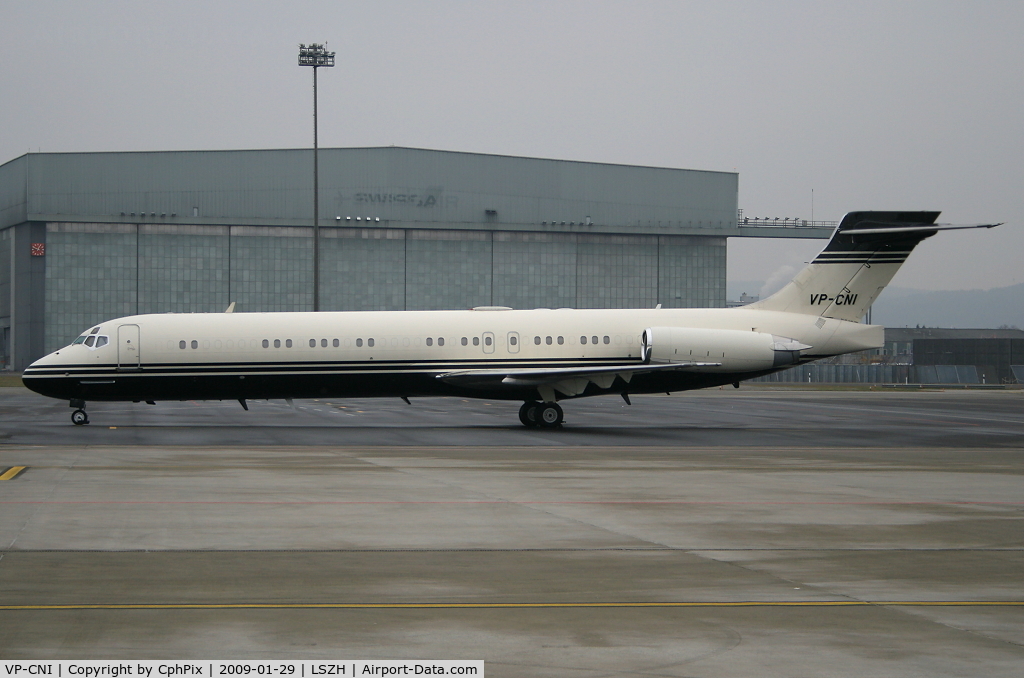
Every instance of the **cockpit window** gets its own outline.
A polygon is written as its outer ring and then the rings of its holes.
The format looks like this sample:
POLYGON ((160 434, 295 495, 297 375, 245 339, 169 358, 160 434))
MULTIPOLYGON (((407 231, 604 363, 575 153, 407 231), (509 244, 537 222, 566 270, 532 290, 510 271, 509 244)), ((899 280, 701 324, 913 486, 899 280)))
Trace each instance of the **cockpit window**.
POLYGON ((101 327, 97 326, 90 331, 90 334, 94 335, 97 334, 100 328, 101 327))
POLYGON ((109 337, 102 335, 98 336, 94 335, 82 335, 74 340, 73 344, 84 344, 88 347, 93 348, 99 348, 108 344, 109 342, 109 337))

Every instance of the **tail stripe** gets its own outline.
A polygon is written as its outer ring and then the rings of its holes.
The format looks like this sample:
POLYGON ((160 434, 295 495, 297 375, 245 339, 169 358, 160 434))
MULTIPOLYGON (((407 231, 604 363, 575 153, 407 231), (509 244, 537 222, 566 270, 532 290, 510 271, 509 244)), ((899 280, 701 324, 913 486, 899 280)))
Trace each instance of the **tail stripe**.
POLYGON ((882 251, 874 252, 858 251, 825 251, 821 253, 814 259, 812 263, 854 263, 858 264, 871 263, 891 263, 902 264, 910 254, 909 250, 901 251, 882 251))
POLYGON ((884 260, 872 259, 853 259, 849 260, 841 260, 819 261, 813 263, 822 264, 886 264, 884 263, 893 264, 902 264, 906 260, 892 260, 888 259, 884 260))

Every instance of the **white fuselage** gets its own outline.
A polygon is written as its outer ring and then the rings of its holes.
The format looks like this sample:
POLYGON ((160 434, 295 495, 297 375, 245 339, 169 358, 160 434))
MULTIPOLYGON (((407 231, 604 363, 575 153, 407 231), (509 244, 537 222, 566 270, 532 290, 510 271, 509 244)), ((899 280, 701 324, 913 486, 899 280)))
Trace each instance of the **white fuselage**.
MULTIPOLYGON (((143 315, 115 319, 91 328, 75 343, 40 359, 26 371, 25 380, 32 388, 55 397, 89 400, 139 400, 384 395, 400 396, 457 394, 496 398, 529 398, 544 370, 581 372, 623 365, 623 375, 646 360, 687 363, 685 373, 650 375, 596 388, 604 392, 684 390, 773 372, 771 337, 793 340, 805 346, 795 362, 880 346, 882 328, 794 313, 745 309, 503 310, 487 308, 461 311, 175 314, 143 315), (438 379, 443 374, 491 373, 502 370, 532 370, 533 386, 489 380, 467 387, 438 379), (666 352, 666 341, 674 342, 672 352, 666 352)), ((562 388, 556 398, 596 393, 562 388)))

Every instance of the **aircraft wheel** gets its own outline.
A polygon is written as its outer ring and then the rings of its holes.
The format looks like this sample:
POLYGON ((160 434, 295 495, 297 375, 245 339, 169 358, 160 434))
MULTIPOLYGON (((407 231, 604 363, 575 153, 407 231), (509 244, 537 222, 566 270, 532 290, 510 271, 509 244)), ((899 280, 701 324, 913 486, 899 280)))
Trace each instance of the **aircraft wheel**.
POLYGON ((554 428, 559 426, 563 423, 564 415, 562 409, 557 403, 545 403, 537 408, 536 417, 542 427, 549 428, 554 428))
POLYGON ((522 424, 527 427, 536 427, 538 423, 536 416, 537 413, 538 403, 530 401, 526 401, 521 407, 519 411, 519 417, 522 424))
POLYGON ((85 411, 81 409, 76 409, 71 416, 72 422, 77 426, 88 424, 89 420, 87 415, 85 411))

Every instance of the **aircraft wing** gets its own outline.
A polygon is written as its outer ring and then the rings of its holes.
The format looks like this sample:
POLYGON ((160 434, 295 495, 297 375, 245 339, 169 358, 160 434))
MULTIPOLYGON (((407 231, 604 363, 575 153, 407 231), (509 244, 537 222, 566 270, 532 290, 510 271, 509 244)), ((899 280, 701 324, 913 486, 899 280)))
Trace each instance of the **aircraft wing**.
POLYGON ((665 370, 682 370, 695 367, 720 366, 722 363, 706 362, 683 362, 667 364, 656 364, 634 363, 606 366, 560 368, 527 368, 466 370, 438 374, 436 378, 449 384, 472 388, 520 387, 527 386, 536 386, 544 398, 554 400, 552 391, 557 391, 568 396, 577 395, 583 392, 591 382, 603 389, 610 388, 617 377, 629 384, 633 375, 665 370))

